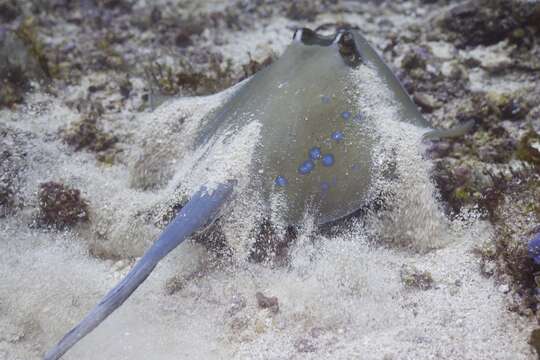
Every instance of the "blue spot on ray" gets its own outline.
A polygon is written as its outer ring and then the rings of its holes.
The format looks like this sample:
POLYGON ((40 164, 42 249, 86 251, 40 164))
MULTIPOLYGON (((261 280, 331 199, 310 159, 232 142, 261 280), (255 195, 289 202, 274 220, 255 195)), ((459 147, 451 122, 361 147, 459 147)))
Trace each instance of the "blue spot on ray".
POLYGON ((324 181, 321 184, 321 189, 324 193, 328 192, 330 188, 330 184, 328 182, 324 181))
POLYGON ((328 102, 329 104, 331 100, 329 96, 325 95, 321 96, 321 99, 322 103, 328 104, 328 102))
POLYGON ((347 111, 345 111, 341 113, 341 117, 345 120, 348 120, 351 116, 351 112, 347 111))
POLYGON ((322 158, 322 164, 327 167, 329 167, 333 165, 334 163, 334 156, 331 154, 325 154, 322 158))
POLYGON ((284 176, 280 175, 278 176, 277 176, 275 180, 275 184, 278 186, 283 187, 288 185, 288 181, 284 176))
POLYGON ((303 175, 305 175, 309 173, 314 169, 315 165, 313 161, 312 160, 308 160, 304 162, 298 167, 298 172, 303 175))
POLYGON ((321 158, 322 152, 321 154, 321 149, 318 147, 314 147, 309 150, 309 156, 311 160, 316 160, 321 158))
POLYGON ((332 133, 331 137, 334 141, 339 142, 344 139, 344 134, 340 131, 336 131, 332 133))

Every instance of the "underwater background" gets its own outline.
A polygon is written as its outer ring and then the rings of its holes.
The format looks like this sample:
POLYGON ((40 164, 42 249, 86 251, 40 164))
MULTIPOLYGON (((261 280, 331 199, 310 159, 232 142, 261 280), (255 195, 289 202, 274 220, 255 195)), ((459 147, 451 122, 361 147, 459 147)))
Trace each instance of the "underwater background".
MULTIPOLYGON (((377 130, 386 141, 377 151, 377 162, 393 169, 374 186, 381 193, 363 214, 330 228, 317 229, 308 219, 300 231, 281 231, 255 211, 238 212, 234 222, 219 221, 172 252, 124 305, 62 358, 78 359, 537 359, 540 346, 537 291, 540 267, 527 254, 527 242, 540 232, 540 2, 531 0, 293 1, 0 0, 0 359, 41 359, 44 353, 127 273, 200 183, 219 179, 229 164, 246 164, 254 129, 247 127, 240 140, 197 165, 198 155, 190 146, 200 124, 242 81, 276 61, 291 41, 295 28, 306 27, 330 34, 341 28, 357 28, 389 64, 433 128, 447 128, 474 120, 474 130, 461 137, 420 144, 421 130, 391 121, 377 130), (196 165, 209 171, 192 172, 196 165)), ((391 110, 373 104, 372 113, 392 117, 391 110)), ((377 97, 377 88, 367 92, 377 97)))

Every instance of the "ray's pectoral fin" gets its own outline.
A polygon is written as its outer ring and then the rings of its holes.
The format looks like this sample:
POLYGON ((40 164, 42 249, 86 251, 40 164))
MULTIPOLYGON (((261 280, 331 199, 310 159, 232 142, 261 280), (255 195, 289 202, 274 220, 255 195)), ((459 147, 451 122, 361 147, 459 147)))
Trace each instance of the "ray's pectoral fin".
POLYGON ((447 138, 460 137, 466 134, 472 129, 475 121, 471 120, 467 122, 449 129, 438 129, 432 130, 428 132, 423 135, 423 139, 436 139, 447 138))
MULTIPOLYGON (((365 63, 370 64, 376 70, 378 75, 387 85, 392 92, 403 116, 402 120, 416 125, 422 127, 429 127, 429 123, 424 118, 411 98, 399 80, 377 52, 361 34, 357 31, 353 31, 349 34, 352 34, 357 52, 365 63)), ((422 137, 425 139, 434 139, 458 137, 462 136, 471 130, 475 122, 471 120, 461 125, 448 129, 436 129, 428 132, 422 137)))
POLYGON ((58 359, 73 346, 102 322, 115 310, 123 304, 129 297, 150 274, 161 259, 181 243, 194 232, 208 224, 213 220, 222 206, 227 200, 233 189, 233 182, 218 185, 212 192, 202 187, 182 209, 174 219, 164 230, 158 239, 135 265, 123 280, 114 287, 86 316, 80 323, 67 333, 53 349, 46 353, 44 360, 54 360, 58 359))

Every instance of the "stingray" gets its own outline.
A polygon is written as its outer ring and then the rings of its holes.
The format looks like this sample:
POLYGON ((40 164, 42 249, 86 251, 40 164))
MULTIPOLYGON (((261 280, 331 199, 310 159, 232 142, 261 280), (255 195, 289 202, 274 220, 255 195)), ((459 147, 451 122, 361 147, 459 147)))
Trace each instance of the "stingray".
MULTIPOLYGON (((436 138, 462 135, 470 128, 470 124, 449 130, 432 130, 427 122, 393 73, 359 32, 347 29, 325 36, 306 28, 295 30, 292 42, 278 60, 239 85, 220 108, 208 115, 199 128, 194 141, 194 148, 212 148, 221 139, 232 136, 253 122, 258 121, 260 128, 247 173, 241 176, 249 178, 248 192, 256 193, 260 202, 270 210, 276 212, 285 224, 299 225, 309 211, 318 225, 324 225, 348 216, 363 206, 373 180, 374 155, 373 150, 378 140, 368 115, 363 111, 361 94, 373 90, 359 82, 355 74, 365 66, 385 89, 388 104, 394 107, 397 120, 426 129, 425 138, 436 138)), ((150 274, 160 260, 192 234, 213 222, 226 205, 236 195, 239 179, 231 178, 216 184, 203 184, 150 248, 131 270, 89 313, 83 320, 63 337, 45 356, 46 360, 58 359, 124 302, 150 274)))

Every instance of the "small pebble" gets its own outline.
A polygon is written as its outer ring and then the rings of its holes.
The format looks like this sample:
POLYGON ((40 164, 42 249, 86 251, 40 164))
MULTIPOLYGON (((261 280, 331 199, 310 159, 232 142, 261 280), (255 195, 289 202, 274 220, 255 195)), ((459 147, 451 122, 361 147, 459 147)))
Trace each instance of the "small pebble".
POLYGON ((300 339, 295 342, 295 349, 300 353, 309 353, 317 351, 315 346, 310 340, 306 339, 300 339))
POLYGON ((263 309, 269 309, 272 313, 276 314, 275 313, 279 312, 279 305, 278 298, 276 297, 268 297, 261 293, 262 292, 258 292, 254 295, 256 296, 258 306, 263 309))
POLYGON ((257 334, 261 334, 265 332, 267 327, 266 328, 266 324, 261 319, 257 319, 255 322, 255 331, 257 334))
POLYGON ((246 307, 246 302, 244 298, 240 296, 234 296, 230 304, 230 306, 227 312, 230 316, 233 316, 246 307))

